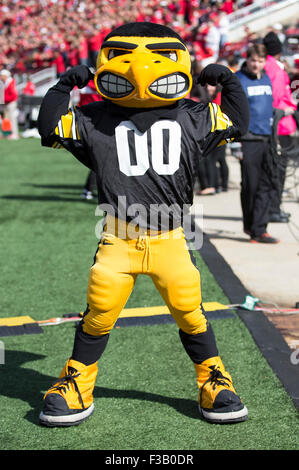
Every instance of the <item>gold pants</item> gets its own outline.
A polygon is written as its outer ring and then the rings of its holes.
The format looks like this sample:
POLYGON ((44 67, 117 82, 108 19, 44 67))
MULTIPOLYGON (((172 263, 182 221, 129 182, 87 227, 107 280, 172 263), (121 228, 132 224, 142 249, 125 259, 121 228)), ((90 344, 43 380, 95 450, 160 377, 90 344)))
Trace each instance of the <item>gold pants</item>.
POLYGON ((206 331, 207 327, 207 321, 202 311, 201 298, 200 273, 192 263, 183 232, 181 227, 171 231, 163 232, 153 232, 145 231, 134 238, 134 234, 127 234, 127 224, 115 219, 118 225, 116 231, 109 229, 109 222, 104 228, 104 232, 95 257, 95 263, 91 268, 88 282, 87 301, 89 308, 84 318, 83 331, 94 336, 106 335, 112 329, 127 301, 134 287, 138 274, 144 274, 150 276, 169 309, 179 328, 187 334, 195 335, 206 331))

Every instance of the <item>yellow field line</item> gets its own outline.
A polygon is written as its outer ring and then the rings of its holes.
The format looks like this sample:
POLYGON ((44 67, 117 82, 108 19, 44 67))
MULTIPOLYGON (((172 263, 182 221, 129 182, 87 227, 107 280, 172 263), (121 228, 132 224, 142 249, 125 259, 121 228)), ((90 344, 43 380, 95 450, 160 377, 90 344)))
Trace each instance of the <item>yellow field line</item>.
MULTIPOLYGON (((154 307, 132 308, 124 308, 119 317, 119 318, 136 317, 153 316, 158 315, 171 314, 167 306, 152 306, 154 307)), ((203 307, 205 311, 211 311, 228 309, 227 306, 217 302, 206 302, 208 303, 203 303, 203 307)))
POLYGON ((31 323, 35 323, 35 320, 33 319, 29 316, 19 316, 17 317, 12 317, 4 318, 0 318, 0 326, 16 326, 31 323))
MULTIPOLYGON (((145 307, 133 308, 124 308, 118 318, 141 317, 161 315, 169 315, 170 311, 166 305, 162 306, 145 307)), ((16 326, 31 323, 37 322, 29 316, 18 316, 16 317, 12 317, 0 318, 0 326, 16 326)), ((204 311, 211 311, 228 309, 229 307, 220 303, 216 302, 208 302, 203 304, 204 311)))

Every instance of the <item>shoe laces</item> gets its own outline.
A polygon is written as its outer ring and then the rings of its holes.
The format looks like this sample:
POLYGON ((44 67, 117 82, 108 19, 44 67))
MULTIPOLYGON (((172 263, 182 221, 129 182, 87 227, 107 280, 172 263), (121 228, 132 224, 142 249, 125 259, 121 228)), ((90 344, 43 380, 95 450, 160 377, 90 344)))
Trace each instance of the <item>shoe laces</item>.
POLYGON ((209 378, 205 381, 201 388, 200 397, 200 406, 202 402, 202 393, 206 385, 209 381, 212 385, 212 389, 215 390, 217 386, 227 386, 231 382, 230 378, 223 375, 220 369, 214 366, 210 366, 209 369, 211 370, 209 378))
POLYGON ((60 391, 64 393, 67 391, 65 390, 70 390, 70 383, 73 385, 75 390, 78 395, 80 403, 82 407, 82 409, 85 409, 84 403, 80 392, 79 388, 75 379, 79 377, 80 373, 75 369, 71 367, 68 367, 68 373, 64 375, 65 376, 60 379, 59 379, 51 389, 53 391, 60 391))

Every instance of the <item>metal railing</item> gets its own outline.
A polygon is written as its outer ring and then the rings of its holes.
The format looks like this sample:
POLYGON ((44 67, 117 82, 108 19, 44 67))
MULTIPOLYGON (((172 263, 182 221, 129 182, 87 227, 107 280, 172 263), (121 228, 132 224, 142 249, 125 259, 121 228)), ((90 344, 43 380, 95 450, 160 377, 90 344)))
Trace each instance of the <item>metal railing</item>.
MULTIPOLYGON (((35 86, 36 90, 36 95, 39 95, 39 90, 42 90, 50 84, 54 83, 57 79, 56 71, 56 67, 48 67, 32 74, 30 74, 30 79, 35 86)), ((19 93, 22 93, 27 81, 27 74, 21 74, 16 77, 17 84, 16 86, 19 93)))
POLYGON ((255 19, 265 16, 270 13, 278 10, 298 3, 298 12, 299 10, 299 0, 256 0, 250 5, 237 10, 232 13, 228 15, 229 23, 228 29, 233 30, 238 28, 255 19))

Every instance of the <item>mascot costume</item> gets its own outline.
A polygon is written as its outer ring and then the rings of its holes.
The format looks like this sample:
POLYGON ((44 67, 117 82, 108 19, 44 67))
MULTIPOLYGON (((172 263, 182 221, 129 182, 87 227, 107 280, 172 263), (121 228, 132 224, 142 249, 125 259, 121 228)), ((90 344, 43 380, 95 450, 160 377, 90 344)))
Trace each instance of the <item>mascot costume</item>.
POLYGON ((235 391, 231 377, 221 361, 212 329, 203 312, 199 272, 192 262, 183 231, 181 210, 168 213, 168 228, 163 222, 153 223, 149 214, 158 206, 183 208, 184 204, 192 205, 193 195, 193 178, 196 162, 217 147, 247 132, 249 117, 247 100, 237 77, 225 66, 214 64, 207 66, 199 75, 199 84, 222 85, 222 105, 198 103, 186 98, 192 86, 191 67, 189 52, 181 37, 171 29, 162 25, 141 22, 122 25, 106 35, 98 55, 95 77, 84 65, 69 69, 46 94, 41 106, 38 125, 43 145, 54 148, 65 148, 97 175, 99 203, 107 208, 104 228, 90 272, 87 291, 87 308, 76 330, 73 350, 57 381, 45 394, 43 410, 40 414, 40 423, 47 426, 68 426, 78 424, 90 416, 94 409, 93 391, 98 371, 98 362, 104 351, 111 331, 131 293, 138 274, 147 274, 151 277, 177 324, 181 342, 194 365, 199 392, 198 405, 202 417, 212 423, 227 423, 243 421, 248 417, 247 409, 235 391), (103 100, 74 109, 69 109, 70 93, 75 86, 82 88, 93 78, 103 100), (132 214, 129 209, 137 205, 146 208, 146 215, 132 228, 132 214), (120 195, 126 205, 124 213, 118 203, 120 195))

